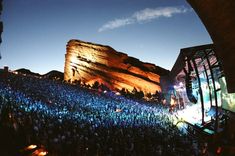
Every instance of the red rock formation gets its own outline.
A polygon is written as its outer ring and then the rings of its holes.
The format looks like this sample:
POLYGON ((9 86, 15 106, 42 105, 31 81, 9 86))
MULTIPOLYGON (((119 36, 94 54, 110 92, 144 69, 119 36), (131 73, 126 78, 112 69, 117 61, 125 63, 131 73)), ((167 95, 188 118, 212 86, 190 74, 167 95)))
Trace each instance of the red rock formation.
POLYGON ((76 80, 80 80, 85 83, 92 85, 97 80, 100 84, 102 83, 108 87, 112 90, 125 88, 132 92, 134 86, 137 90, 141 90, 145 93, 154 93, 157 91, 161 91, 160 82, 160 76, 168 73, 168 71, 153 64, 148 63, 144 63, 135 58, 130 57, 126 54, 115 51, 112 47, 106 46, 85 42, 78 40, 70 40, 67 45, 67 52, 65 56, 66 60, 65 59, 64 78, 67 82, 69 80, 72 82, 76 80))

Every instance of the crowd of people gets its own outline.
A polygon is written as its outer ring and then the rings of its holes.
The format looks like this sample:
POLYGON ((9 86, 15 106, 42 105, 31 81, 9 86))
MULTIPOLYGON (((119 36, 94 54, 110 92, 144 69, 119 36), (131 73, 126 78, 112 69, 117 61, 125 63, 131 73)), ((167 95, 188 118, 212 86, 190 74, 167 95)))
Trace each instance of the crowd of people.
POLYGON ((70 85, 65 83, 16 74, 8 74, 8 76, 0 79, 0 148, 3 155, 19 155, 21 149, 25 146, 32 144, 41 145, 47 149, 49 155, 157 155, 161 156, 180 155, 190 156, 191 155, 208 154, 207 147, 201 146, 199 142, 193 139, 178 129, 172 122, 172 114, 166 109, 160 105, 153 105, 129 99, 110 93, 99 93, 88 89, 70 85))

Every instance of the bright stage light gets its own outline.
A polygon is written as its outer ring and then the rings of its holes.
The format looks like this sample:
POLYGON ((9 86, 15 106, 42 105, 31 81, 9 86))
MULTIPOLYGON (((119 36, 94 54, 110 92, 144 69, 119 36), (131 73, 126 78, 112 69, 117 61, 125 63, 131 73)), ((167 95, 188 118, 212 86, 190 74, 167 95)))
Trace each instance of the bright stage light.
POLYGON ((182 81, 181 83, 180 81, 179 86, 182 87, 183 85, 182 81))
POLYGON ((46 150, 42 149, 37 149, 39 150, 35 150, 32 154, 32 156, 44 156, 48 154, 48 152, 46 150))
MULTIPOLYGON (((185 109, 177 111, 176 115, 178 119, 177 120, 176 122, 181 121, 187 122, 193 124, 200 124, 202 123, 202 119, 201 106, 198 104, 194 104, 196 105, 189 106, 188 105, 185 109)), ((210 116, 206 114, 204 114, 204 121, 207 122, 211 120, 211 116, 210 116)))
POLYGON ((30 146, 26 147, 26 150, 31 150, 37 148, 37 145, 28 145, 30 146))

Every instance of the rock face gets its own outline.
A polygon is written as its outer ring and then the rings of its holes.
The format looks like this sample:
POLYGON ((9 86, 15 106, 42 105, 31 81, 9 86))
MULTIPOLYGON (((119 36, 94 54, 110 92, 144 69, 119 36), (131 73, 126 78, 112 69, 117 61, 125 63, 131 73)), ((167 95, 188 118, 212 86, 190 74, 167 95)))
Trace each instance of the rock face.
POLYGON ((157 91, 161 91, 160 82, 160 76, 168 74, 169 71, 162 68, 149 63, 144 63, 135 58, 130 57, 126 54, 116 51, 112 48, 108 46, 101 45, 77 40, 70 40, 67 45, 67 52, 65 57, 64 80, 72 82, 76 80, 81 80, 81 82, 92 85, 96 81, 103 84, 113 90, 125 88, 130 91, 132 91, 134 87, 138 90, 141 90, 145 93, 154 93, 157 91))

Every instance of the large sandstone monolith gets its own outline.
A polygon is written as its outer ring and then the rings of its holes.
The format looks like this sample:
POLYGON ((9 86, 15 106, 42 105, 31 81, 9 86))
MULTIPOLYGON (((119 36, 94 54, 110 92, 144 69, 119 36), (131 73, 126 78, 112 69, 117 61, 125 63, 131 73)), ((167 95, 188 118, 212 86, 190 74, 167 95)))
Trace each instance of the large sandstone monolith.
POLYGON ((125 88, 132 92, 134 86, 137 90, 141 90, 145 93, 154 93, 157 91, 161 91, 160 82, 160 76, 165 75, 169 72, 164 69, 153 64, 147 63, 142 62, 135 58, 130 57, 126 54, 116 51, 112 48, 108 46, 101 45, 77 40, 70 40, 67 45, 67 52, 65 57, 64 80, 72 82, 76 80, 80 80, 84 83, 92 85, 97 80, 100 84, 102 83, 108 87, 112 90, 125 88))

